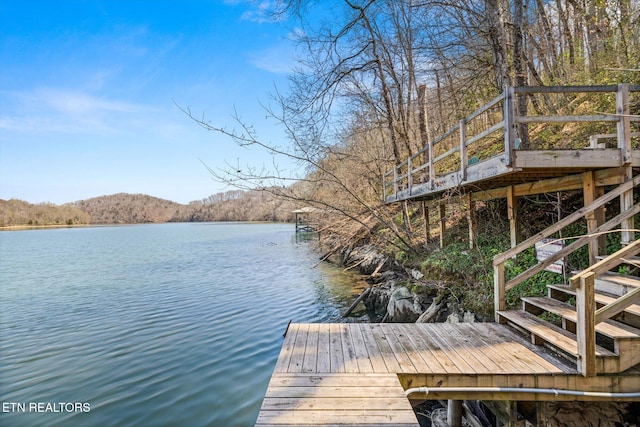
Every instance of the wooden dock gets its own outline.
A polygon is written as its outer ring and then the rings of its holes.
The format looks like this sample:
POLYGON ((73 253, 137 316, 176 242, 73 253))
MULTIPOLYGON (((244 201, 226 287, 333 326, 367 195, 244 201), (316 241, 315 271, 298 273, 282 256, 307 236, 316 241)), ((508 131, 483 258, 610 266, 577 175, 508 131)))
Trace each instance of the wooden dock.
MULTIPOLYGON (((362 426, 385 425, 418 425, 410 404, 403 391, 409 387, 427 386, 433 388, 429 395, 431 399, 466 398, 468 393, 437 393, 437 387, 530 387, 566 389, 588 389, 594 391, 627 391, 637 389, 640 379, 639 373, 623 376, 603 376, 588 383, 573 367, 560 361, 538 346, 533 345, 504 325, 493 323, 461 324, 380 324, 351 323, 347 324, 291 324, 287 333, 257 421, 257 426, 357 425, 362 426)), ((489 392, 475 395, 478 399, 495 400, 517 400, 513 394, 489 392)), ((529 394, 516 397, 523 400, 559 400, 563 396, 529 394)))

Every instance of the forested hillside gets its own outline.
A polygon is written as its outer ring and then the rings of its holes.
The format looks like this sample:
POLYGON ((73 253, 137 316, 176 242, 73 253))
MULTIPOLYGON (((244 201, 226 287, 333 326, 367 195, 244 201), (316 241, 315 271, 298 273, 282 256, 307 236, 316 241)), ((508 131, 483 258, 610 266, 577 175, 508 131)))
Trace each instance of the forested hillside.
POLYGON ((59 206, 49 203, 35 204, 31 204, 24 201, 14 199, 8 200, 0 200, 0 227, 23 225, 35 226, 44 225, 65 225, 86 224, 90 222, 90 215, 80 209, 69 205, 59 206))
POLYGON ((19 200, 0 200, 0 227, 19 226, 70 225, 87 224, 126 224, 176 222, 250 221, 269 221, 284 222, 293 220, 291 211, 300 207, 300 203, 276 197, 269 191, 252 191, 233 190, 215 194, 201 200, 191 202, 187 205, 146 195, 121 193, 83 200, 59 206, 50 203, 32 204, 19 200))
MULTIPOLYGON (((596 85, 640 82, 640 2, 636 0, 560 0, 556 1, 490 0, 433 1, 393 0, 330 0, 321 2, 290 1, 276 2, 271 16, 298 19, 297 27, 305 30, 291 32, 297 43, 298 65, 290 76, 289 88, 274 95, 267 113, 282 124, 290 136, 290 146, 272 144, 252 131, 252 125, 239 119, 238 132, 213 127, 208 119, 185 110, 199 126, 225 134, 238 144, 295 160, 306 166, 303 177, 276 170, 230 168, 215 175, 221 180, 244 188, 262 187, 266 181, 277 194, 291 182, 302 179, 303 184, 286 194, 322 208, 335 236, 342 236, 344 245, 373 238, 395 251, 422 252, 425 242, 424 235, 413 231, 424 227, 416 204, 404 203, 381 205, 383 175, 481 106, 498 96, 506 86, 545 86, 596 85)), ((555 110, 553 97, 529 98, 520 96, 516 104, 517 111, 540 115, 564 113, 597 114, 616 109, 613 98, 575 96, 562 99, 562 111, 555 110)), ((571 124, 552 126, 538 126, 531 130, 542 144, 566 140, 574 132, 571 124)), ((630 100, 630 114, 640 114, 638 97, 630 100)), ((458 213, 452 204, 451 222, 458 213)))
POLYGON ((171 201, 141 194, 135 194, 120 193, 112 195, 97 197, 72 203, 71 205, 89 214, 91 219, 91 223, 98 224, 123 224, 168 222, 180 217, 184 214, 185 206, 171 201))

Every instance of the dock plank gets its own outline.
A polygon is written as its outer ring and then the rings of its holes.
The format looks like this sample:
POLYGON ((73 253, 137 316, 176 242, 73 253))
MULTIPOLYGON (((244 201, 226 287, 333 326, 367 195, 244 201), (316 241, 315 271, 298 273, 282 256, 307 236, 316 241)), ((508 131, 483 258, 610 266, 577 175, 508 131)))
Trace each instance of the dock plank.
MULTIPOLYGON (((517 353, 517 349, 510 347, 511 344, 500 339, 491 328, 482 329, 476 328, 468 328, 469 325, 461 324, 459 328, 467 334, 474 333, 477 339, 483 344, 482 349, 486 354, 490 358, 502 367, 504 373, 519 373, 532 372, 532 363, 524 361, 517 357, 513 357, 511 353, 517 353)), ((538 367, 537 364, 533 366, 538 367)))
POLYGON ((401 369, 401 373, 414 373, 418 372, 406 350, 403 346, 395 331, 398 328, 393 324, 386 324, 382 330, 391 349, 401 369))
POLYGON ((496 342, 500 343, 500 350, 504 352, 508 357, 524 366, 521 372, 542 373, 550 373, 554 374, 566 372, 557 366, 531 349, 535 345, 528 342, 520 343, 515 333, 511 330, 497 324, 487 324, 486 329, 481 327, 480 332, 485 331, 485 334, 495 338, 496 342))
POLYGON ((280 354, 275 367, 275 372, 287 372, 295 344, 298 328, 299 330, 299 324, 290 324, 287 330, 280 354))
POLYGON ((312 373, 317 372, 318 347, 319 333, 320 324, 310 324, 307 333, 307 338, 303 361, 302 371, 312 373))
POLYGON ((359 372, 358 363, 355 347, 350 332, 350 328, 348 324, 339 324, 339 329, 340 331, 343 349, 344 363, 345 372, 354 373, 359 372))
POLYGON ((423 346, 420 348, 426 351, 430 352, 422 357, 428 357, 432 367, 432 370, 443 373, 461 373, 460 369, 451 361, 437 344, 433 342, 431 337, 424 328, 417 327, 413 329, 412 336, 417 341, 421 341, 423 346), (443 369, 439 370, 438 371, 438 366, 443 369))
POLYGON ((408 355, 417 372, 426 373, 430 373, 434 371, 429 364, 422 356, 423 352, 421 348, 411 337, 410 328, 407 328, 405 324, 396 324, 394 330, 398 339, 408 355))
POLYGON ((300 324, 297 332, 294 347, 291 356, 291 358, 287 372, 303 372, 303 366, 304 358, 306 350, 306 345, 309 327, 309 324, 300 324))
POLYGON ((373 334, 368 324, 358 324, 358 328, 359 328, 361 332, 363 337, 363 341, 370 359, 374 372, 389 372, 389 371, 373 334))
POLYGON ((312 426, 345 425, 362 426, 419 426, 410 403, 404 395, 404 390, 395 374, 356 374, 343 373, 322 375, 300 374, 273 374, 255 426, 277 426, 281 425, 312 426))
POLYGON ((432 327, 435 325, 427 324, 418 324, 417 326, 423 330, 428 335, 430 339, 461 372, 472 373, 477 373, 477 370, 466 361, 464 356, 460 355, 448 341, 446 335, 441 335, 438 331, 441 327, 432 327))
POLYGON ((364 342, 364 338, 362 332, 360 328, 357 324, 348 324, 350 333, 355 350, 357 360, 358 370, 360 372, 374 372, 373 366, 366 347, 364 342))
POLYGON ((342 345, 342 340, 340 330, 338 324, 329 324, 328 327, 330 335, 330 372, 345 372, 344 365, 344 359, 342 345))
POLYGON ((371 332, 377 345, 380 350, 382 357, 389 372, 401 372, 402 370, 390 345, 382 329, 382 324, 370 324, 369 329, 371 332))
POLYGON ((477 364, 475 367, 477 373, 484 372, 509 373, 508 365, 498 363, 492 359, 488 353, 489 345, 485 342, 475 333, 470 333, 473 331, 467 331, 464 333, 460 324, 453 325, 447 324, 443 327, 443 331, 447 334, 458 353, 462 355, 468 355, 467 360, 475 360, 477 364))
POLYGON ((329 328, 324 325, 318 325, 319 328, 318 333, 317 360, 317 368, 316 372, 331 372, 331 365, 330 342, 330 332, 329 328))

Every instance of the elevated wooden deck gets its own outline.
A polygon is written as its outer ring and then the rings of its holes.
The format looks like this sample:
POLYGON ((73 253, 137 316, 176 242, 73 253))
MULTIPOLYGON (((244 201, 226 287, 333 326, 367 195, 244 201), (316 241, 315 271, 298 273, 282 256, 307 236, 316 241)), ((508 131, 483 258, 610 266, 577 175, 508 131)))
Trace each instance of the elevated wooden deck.
MULTIPOLYGON (((424 146, 399 163, 383 177, 383 202, 390 203, 407 200, 438 200, 444 192, 455 190, 456 193, 482 193, 486 191, 551 180, 592 171, 620 168, 640 168, 640 147, 639 116, 630 113, 630 95, 637 99, 640 85, 621 84, 616 86, 516 87, 505 88, 505 92, 460 121, 441 135, 429 140, 424 146), (543 97, 548 101, 551 94, 573 97, 591 95, 616 97, 610 111, 573 111, 560 101, 553 107, 554 115, 532 114, 517 114, 513 101, 519 97, 543 97), (530 126, 555 126, 560 124, 569 126, 570 131, 552 146, 530 126), (608 129, 615 133, 601 134, 597 129, 608 129)), ((617 183, 623 182, 626 176, 625 172, 617 183)), ((528 112, 537 110, 530 105, 528 112)), ((494 197, 505 197, 494 193, 494 197)))
MULTIPOLYGON (((636 392, 640 386, 640 370, 626 372, 624 376, 616 375, 600 376, 587 380, 572 367, 538 346, 532 345, 505 325, 494 323, 456 324, 291 324, 287 333, 258 418, 257 426, 292 425, 418 425, 403 389, 426 386, 432 399, 454 399, 469 398, 469 393, 463 390, 438 393, 438 387, 503 387, 569 389, 610 392, 636 392)), ((473 393, 474 399, 495 400, 575 400, 575 397, 530 393, 494 392, 473 393)))

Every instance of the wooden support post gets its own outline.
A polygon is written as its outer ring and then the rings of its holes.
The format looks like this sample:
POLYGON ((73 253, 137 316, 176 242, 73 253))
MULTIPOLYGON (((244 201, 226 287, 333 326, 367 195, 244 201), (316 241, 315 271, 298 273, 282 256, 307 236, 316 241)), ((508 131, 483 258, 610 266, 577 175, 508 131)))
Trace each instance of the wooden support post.
MULTIPOLYGON (((583 174, 583 184, 584 206, 586 207, 599 197, 599 190, 596 186, 595 175, 595 171, 590 171, 583 174)), ((592 240, 589 244, 589 260, 591 265, 597 263, 597 258, 600 253, 605 253, 606 249, 606 240, 603 235, 602 237, 596 240, 592 240)), ((588 233, 592 233, 596 228, 604 223, 604 208, 600 208, 585 215, 587 222, 587 229, 588 233)))
POLYGON ((429 209, 427 204, 425 200, 421 202, 422 206, 423 216, 425 224, 425 244, 427 244, 430 240, 431 239, 430 230, 429 209))
POLYGON ((462 401, 458 400, 448 400, 447 415, 447 422, 450 427, 462 427, 462 401))
MULTIPOLYGON (((630 117, 629 94, 629 84, 626 83, 618 85, 618 89, 616 93, 616 112, 619 116, 617 126, 617 131, 618 147, 621 151, 623 161, 625 180, 629 180, 633 178, 631 163, 631 132, 630 117)), ((634 229, 634 223, 633 216, 621 223, 622 232, 621 237, 622 244, 629 244, 635 240, 635 234, 632 230, 634 229)), ((621 212, 630 209, 633 204, 633 188, 620 196, 620 208, 621 212)))
POLYGON ((403 214, 404 223, 405 227, 405 231, 410 235, 412 234, 412 229, 411 218, 409 210, 409 201, 407 200, 403 200, 402 204, 403 214))
POLYGON ((440 248, 444 248, 444 236, 446 229, 446 217, 445 219, 446 211, 446 206, 444 203, 440 203, 439 206, 439 211, 440 233, 440 248))
POLYGON ((514 186, 509 186, 506 191, 507 197, 507 214, 509 222, 510 232, 510 239, 512 248, 516 246, 521 242, 522 238, 521 232, 521 228, 519 224, 517 213, 519 198, 514 195, 514 186))
POLYGON ((501 401, 495 400, 497 401, 482 401, 487 406, 500 422, 497 424, 507 427, 515 427, 524 426, 524 420, 521 422, 518 421, 518 401, 508 400, 501 401))
POLYGON ((468 192, 465 196, 466 200, 467 215, 467 219, 469 232, 469 248, 473 250, 477 234, 477 225, 475 207, 475 203, 472 198, 472 194, 468 192))
POLYGON ((578 356, 578 370, 584 377, 591 377, 596 375, 595 332, 595 298, 594 294, 595 278, 595 274, 591 272, 580 276, 575 280, 573 284, 576 290, 576 328, 578 356))

